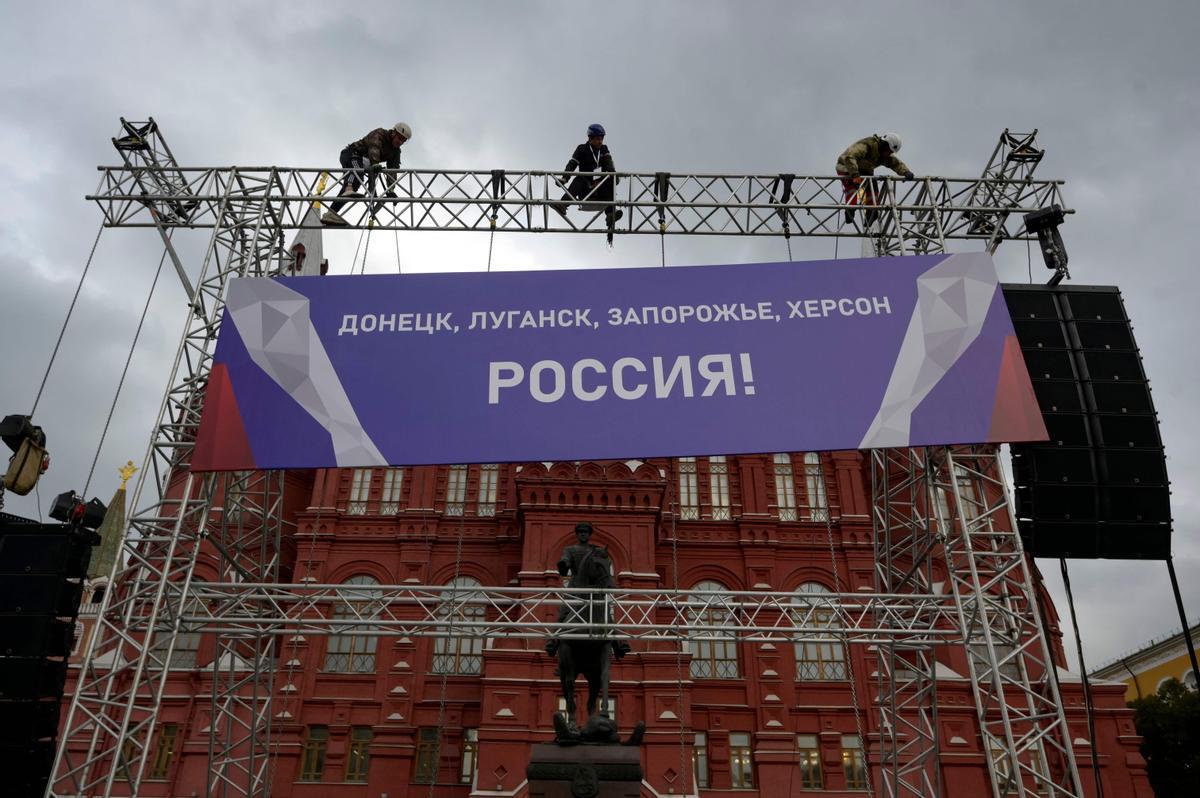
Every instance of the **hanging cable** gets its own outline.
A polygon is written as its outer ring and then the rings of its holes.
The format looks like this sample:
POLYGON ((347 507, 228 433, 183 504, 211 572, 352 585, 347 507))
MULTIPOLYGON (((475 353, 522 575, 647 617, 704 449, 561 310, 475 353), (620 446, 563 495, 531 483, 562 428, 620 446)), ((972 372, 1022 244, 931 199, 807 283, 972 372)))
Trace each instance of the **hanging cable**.
POLYGON ((665 214, 665 204, 669 196, 670 184, 670 173, 664 172, 655 172, 655 198, 657 205, 657 214, 660 236, 661 262, 662 267, 666 268, 665 253, 665 234, 667 228, 665 214))
POLYGON ((501 169, 491 170, 491 185, 493 202, 491 207, 489 240, 487 262, 487 270, 490 274, 491 269, 494 240, 497 224, 499 201, 506 191, 506 184, 505 171, 501 169))
POLYGON ((367 234, 365 229, 360 233, 360 237, 356 245, 356 249, 351 264, 350 274, 354 275, 357 268, 358 256, 363 242, 364 236, 367 234))
POLYGON ((167 257, 167 252, 164 248, 140 317, 109 409, 106 418, 81 495, 86 496, 119 399, 147 314, 167 257))
MULTIPOLYGON (((1103 798, 1104 792, 1098 758, 1093 699, 1082 647, 1079 625, 1077 619, 1066 559, 1060 557, 1060 568, 1068 601, 1068 605, 1073 626, 1088 725, 1089 741, 1089 748, 1097 798, 1103 798)), ((1054 664, 1050 662, 1048 667, 1053 668, 1054 664)), ((1073 745, 1069 739, 1067 745, 1073 745)))
POLYGON ((396 254, 396 258, 398 274, 403 274, 400 254, 399 239, 399 232, 397 229, 394 233, 394 238, 396 254))
MULTIPOLYGON (((853 661, 850 651, 848 635, 843 626, 839 625, 842 630, 841 637, 857 731, 864 760, 864 782, 866 794, 870 798, 873 794, 870 772, 870 760, 867 754, 867 739, 857 692, 853 661)), ((826 495, 824 515, 835 593, 841 594, 843 590, 839 574, 832 529, 830 506, 826 495)), ((820 483, 824 484, 823 464, 820 483)), ((813 497, 809 496, 810 505, 813 497)))
POLYGON ((371 233, 376 223, 374 215, 372 215, 368 222, 367 228, 365 232, 365 241, 363 249, 363 259, 360 274, 365 275, 365 272, 367 264, 367 257, 369 249, 369 244, 371 237, 371 233))
POLYGON ((104 224, 102 221, 99 228, 79 280, 51 355, 31 409, 29 415, 31 419, 35 413, 64 336, 66 329, 71 317, 81 290, 89 270, 102 233, 104 229, 104 224))

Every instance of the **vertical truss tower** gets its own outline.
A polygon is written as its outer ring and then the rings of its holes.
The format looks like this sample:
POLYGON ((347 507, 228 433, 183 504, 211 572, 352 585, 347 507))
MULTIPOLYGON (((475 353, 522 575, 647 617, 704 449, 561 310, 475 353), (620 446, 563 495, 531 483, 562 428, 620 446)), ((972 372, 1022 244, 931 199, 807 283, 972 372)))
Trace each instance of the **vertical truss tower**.
MULTIPOLYGON (((211 797, 270 795, 271 698, 275 668, 274 639, 283 627, 329 634, 328 619, 312 609, 338 600, 343 586, 280 585, 284 476, 282 471, 195 475, 188 470, 230 277, 276 275, 292 263, 283 243, 285 231, 303 228, 329 177, 319 170, 179 167, 153 120, 126 123, 114 142, 124 165, 103 168, 95 199, 112 227, 155 227, 189 296, 189 313, 132 504, 133 511, 66 718, 47 796, 137 795, 145 774, 168 671, 181 633, 218 632, 210 707, 208 792, 211 797), (174 228, 212 229, 194 287, 170 240, 174 228), (204 583, 195 576, 200 561, 217 572, 218 582, 204 583)), ((831 597, 828 608, 851 642, 875 645, 879 652, 880 765, 885 796, 939 796, 935 644, 965 643, 995 798, 1013 795, 1083 796, 1027 561, 1021 549, 994 446, 872 451, 877 593, 831 597), (954 606, 942 608, 932 574, 934 560, 945 558, 954 606)), ((628 210, 620 234, 869 236, 878 254, 944 252, 947 240, 975 240, 993 251, 1004 238, 1030 238, 1009 216, 1062 202, 1059 182, 1032 180, 1040 156, 1033 138, 1004 133, 982 178, 966 180, 930 177, 910 183, 871 177, 885 203, 871 231, 839 224, 845 206, 836 176, 623 174, 619 202, 628 210)), ((344 214, 355 228, 407 230, 498 230, 520 232, 607 232, 600 211, 580 224, 560 225, 550 208, 560 192, 553 173, 453 172, 401 171, 395 198, 352 200, 344 214)), ((614 593, 620 630, 631 637, 685 640, 687 629, 665 629, 635 608, 670 607, 682 623, 697 613, 675 590, 630 599, 630 611, 614 593)), ((792 608, 769 628, 756 621, 783 597, 745 595, 739 637, 827 635, 827 630, 792 608)), ((551 587, 517 599, 503 589, 478 591, 478 600, 503 608, 500 626, 482 625, 479 634, 545 635, 545 623, 514 616, 514 608, 563 598, 551 587)), ((392 600, 410 608, 440 605, 439 587, 383 586, 380 611, 392 600)), ((437 634, 435 619, 377 628, 381 634, 437 634)))

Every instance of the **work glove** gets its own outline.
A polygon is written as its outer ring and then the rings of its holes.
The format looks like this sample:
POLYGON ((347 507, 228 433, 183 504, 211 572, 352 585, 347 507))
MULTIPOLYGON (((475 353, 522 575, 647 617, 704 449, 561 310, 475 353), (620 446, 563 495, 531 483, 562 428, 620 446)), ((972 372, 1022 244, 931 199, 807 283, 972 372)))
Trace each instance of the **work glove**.
POLYGON ((914 180, 914 175, 912 171, 906 171, 903 176, 905 180, 914 180))
POLYGON ((849 172, 849 178, 852 180, 858 180, 860 177, 860 173, 856 170, 849 172))
POLYGON ((369 171, 374 174, 380 173, 384 168, 385 164, 382 162, 374 162, 369 167, 369 171))
POLYGON ((397 194, 394 190, 390 189, 386 191, 384 196, 388 198, 397 198, 397 194))

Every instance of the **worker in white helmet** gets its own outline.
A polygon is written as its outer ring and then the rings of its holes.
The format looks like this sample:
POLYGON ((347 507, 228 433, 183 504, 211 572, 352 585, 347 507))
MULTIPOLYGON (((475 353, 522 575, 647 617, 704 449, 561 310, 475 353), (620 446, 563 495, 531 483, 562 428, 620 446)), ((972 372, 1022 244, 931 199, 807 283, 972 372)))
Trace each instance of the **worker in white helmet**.
MULTIPOLYGON (((346 146, 340 153, 340 162, 345 172, 339 197, 357 197, 365 175, 369 179, 373 194, 375 176, 385 168, 393 170, 399 168, 401 161, 401 148, 412 136, 412 129, 407 123, 399 122, 389 128, 376 128, 361 139, 346 146)), ((326 224, 345 225, 347 221, 338 213, 345 203, 340 199, 330 203, 330 210, 323 215, 321 221, 326 224)), ((395 196, 394 187, 398 177, 393 173, 388 175, 386 196, 395 196)))
MULTIPOLYGON (((849 204, 857 204, 859 187, 863 176, 871 176, 879 165, 886 167, 908 180, 914 179, 914 175, 907 165, 896 156, 901 147, 901 139, 895 133, 883 133, 869 136, 859 140, 846 149, 837 159, 836 172, 842 179, 844 191, 844 201, 849 204)), ((846 223, 851 223, 853 218, 853 209, 847 208, 845 212, 846 223)), ((863 204, 873 206, 876 202, 873 195, 865 198, 863 204)))

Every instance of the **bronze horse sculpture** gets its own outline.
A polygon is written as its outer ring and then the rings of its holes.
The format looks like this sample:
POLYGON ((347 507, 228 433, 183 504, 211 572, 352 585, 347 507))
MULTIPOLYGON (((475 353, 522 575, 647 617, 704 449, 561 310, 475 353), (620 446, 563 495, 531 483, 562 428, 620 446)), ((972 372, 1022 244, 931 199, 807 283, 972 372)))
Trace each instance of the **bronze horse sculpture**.
MULTIPOLYGON (((597 710, 602 698, 607 703, 610 663, 613 655, 620 660, 630 649, 625 641, 614 641, 609 635, 610 616, 604 594, 599 592, 574 595, 559 611, 559 621, 577 624, 571 631, 586 631, 590 636, 583 638, 562 638, 556 641, 557 670, 566 707, 565 713, 556 713, 554 720, 557 741, 561 743, 589 742, 618 743, 616 724, 606 713, 597 710), (576 723, 577 708, 575 682, 580 674, 586 678, 588 686, 586 706, 589 720, 582 730, 576 723)), ((572 588, 615 588, 610 571, 610 560, 606 548, 592 547, 566 586, 572 588)), ((643 724, 639 724, 639 729, 627 744, 639 744, 643 724)))

